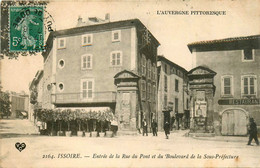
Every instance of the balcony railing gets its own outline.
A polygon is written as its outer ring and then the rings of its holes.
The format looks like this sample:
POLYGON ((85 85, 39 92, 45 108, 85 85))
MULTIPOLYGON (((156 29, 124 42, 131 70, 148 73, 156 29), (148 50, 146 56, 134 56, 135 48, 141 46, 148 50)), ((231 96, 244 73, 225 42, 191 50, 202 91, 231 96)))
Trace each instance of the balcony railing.
POLYGON ((52 94, 52 103, 57 104, 74 103, 111 103, 116 102, 116 92, 93 92, 91 93, 62 93, 52 94))

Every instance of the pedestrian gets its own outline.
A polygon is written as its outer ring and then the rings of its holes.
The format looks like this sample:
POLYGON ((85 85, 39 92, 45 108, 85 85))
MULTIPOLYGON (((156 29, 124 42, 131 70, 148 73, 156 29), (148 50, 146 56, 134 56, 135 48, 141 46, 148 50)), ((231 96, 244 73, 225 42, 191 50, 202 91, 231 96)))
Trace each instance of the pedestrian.
POLYGON ((255 123, 253 118, 250 118, 249 132, 250 136, 249 134, 249 140, 247 145, 251 145, 252 140, 254 139, 257 145, 259 145, 259 143, 257 135, 257 128, 256 123, 255 123))
POLYGON ((144 119, 143 122, 143 137, 145 133, 147 137, 148 136, 147 125, 146 119, 144 119))
POLYGON ((155 118, 154 120, 153 118, 152 125, 153 136, 157 136, 157 128, 158 126, 156 120, 155 122, 155 118))
POLYGON ((116 136, 117 135, 118 127, 118 121, 117 123, 116 119, 112 119, 114 120, 111 122, 111 131, 113 132, 113 136, 116 136))
POLYGON ((165 135, 166 135, 166 139, 169 139, 168 135, 170 134, 170 125, 168 121, 166 121, 164 125, 165 135))

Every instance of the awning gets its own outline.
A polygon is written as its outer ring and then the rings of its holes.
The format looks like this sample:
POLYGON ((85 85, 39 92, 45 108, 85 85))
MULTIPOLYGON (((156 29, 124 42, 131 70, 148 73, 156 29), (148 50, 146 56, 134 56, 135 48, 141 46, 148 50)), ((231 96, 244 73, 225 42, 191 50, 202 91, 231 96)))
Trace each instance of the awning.
POLYGON ((27 116, 27 112, 22 112, 20 113, 24 116, 27 116))

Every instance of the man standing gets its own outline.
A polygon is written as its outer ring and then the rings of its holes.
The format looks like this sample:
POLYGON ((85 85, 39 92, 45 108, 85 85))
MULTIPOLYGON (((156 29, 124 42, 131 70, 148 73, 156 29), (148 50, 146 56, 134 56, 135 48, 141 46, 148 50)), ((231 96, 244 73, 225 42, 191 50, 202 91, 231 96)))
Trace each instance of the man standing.
POLYGON ((148 136, 147 125, 146 119, 144 119, 143 124, 143 137, 146 132, 146 136, 148 136))
POLYGON ((170 138, 168 136, 170 133, 170 125, 168 121, 166 121, 164 125, 164 127, 166 138, 166 139, 170 138))
POLYGON ((155 118, 154 120, 153 118, 152 125, 153 136, 157 136, 157 128, 158 126, 156 120, 155 122, 155 118))
POLYGON ((252 140, 253 138, 258 146, 259 144, 259 143, 257 135, 257 128, 256 123, 255 123, 253 118, 250 118, 249 133, 250 134, 248 144, 246 145, 251 145, 252 140))

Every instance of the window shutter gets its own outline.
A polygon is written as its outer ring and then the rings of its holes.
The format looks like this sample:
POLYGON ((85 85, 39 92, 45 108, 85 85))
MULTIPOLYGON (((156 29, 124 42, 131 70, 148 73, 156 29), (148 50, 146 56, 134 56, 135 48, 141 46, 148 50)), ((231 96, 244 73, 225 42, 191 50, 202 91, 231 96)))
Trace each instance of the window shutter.
POLYGON ((221 94, 223 97, 224 93, 224 77, 221 77, 221 94))
POLYGON ((234 82, 233 84, 234 80, 233 82, 233 76, 231 76, 231 95, 234 96, 234 82))
POLYGON ((244 77, 241 77, 241 95, 245 94, 244 93, 244 77))
POLYGON ((258 78, 254 77, 254 95, 256 95, 257 91, 257 79, 258 78))

